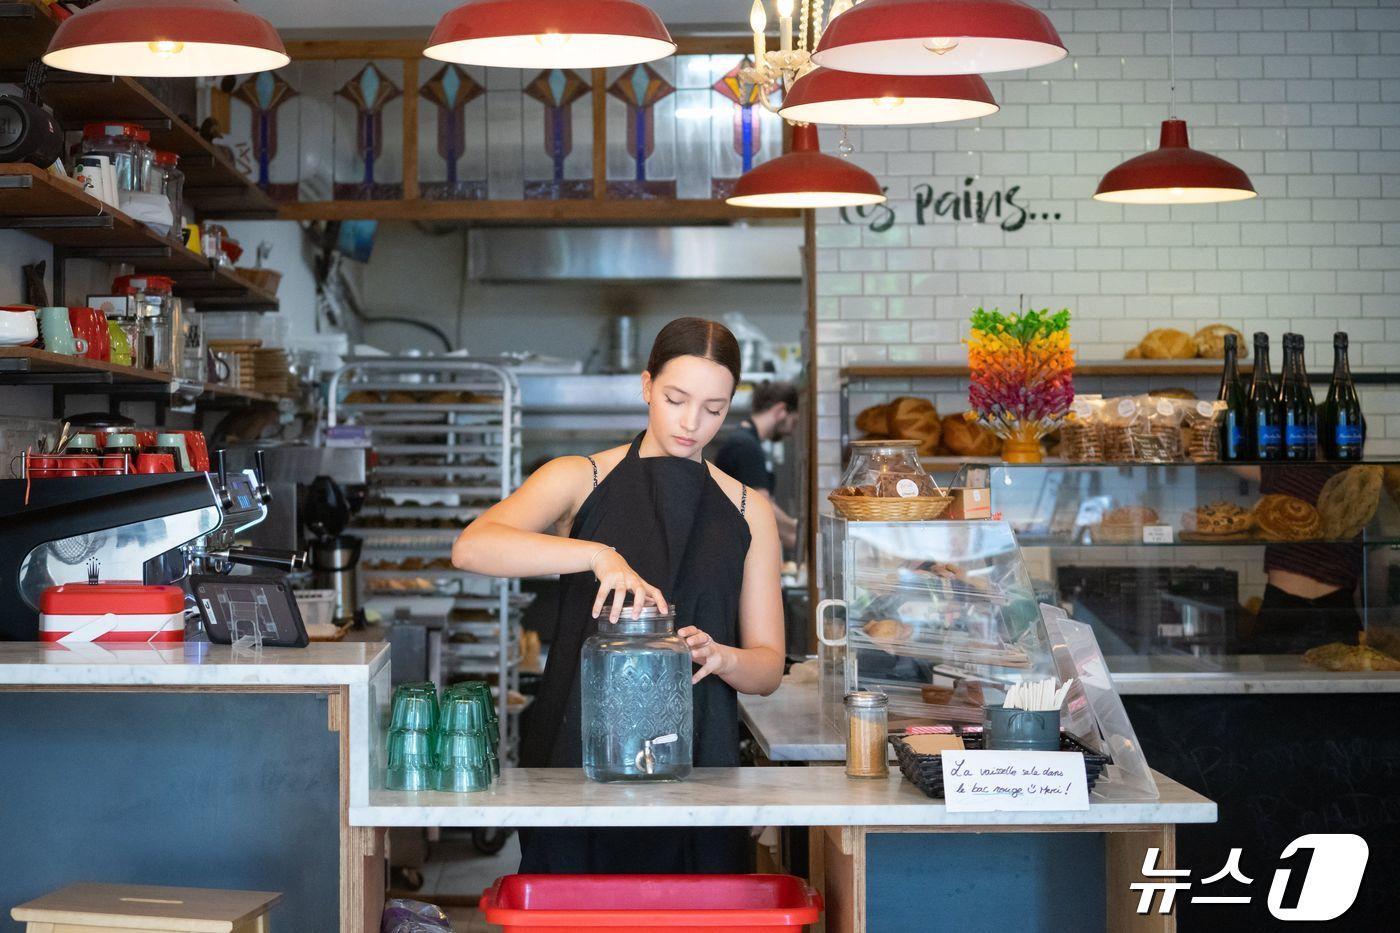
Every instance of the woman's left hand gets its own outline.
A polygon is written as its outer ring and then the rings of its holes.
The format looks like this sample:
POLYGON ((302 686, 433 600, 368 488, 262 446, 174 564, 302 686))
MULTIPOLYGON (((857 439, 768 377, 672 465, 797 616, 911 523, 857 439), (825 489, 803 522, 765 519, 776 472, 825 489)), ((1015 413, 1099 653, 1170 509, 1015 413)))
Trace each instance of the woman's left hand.
POLYGON ((724 674, 731 666, 731 653, 734 649, 714 641, 708 634, 693 626, 687 626, 678 630, 677 635, 684 640, 690 650, 693 663, 700 665, 700 669, 692 676, 692 684, 696 684, 710 674, 724 674))

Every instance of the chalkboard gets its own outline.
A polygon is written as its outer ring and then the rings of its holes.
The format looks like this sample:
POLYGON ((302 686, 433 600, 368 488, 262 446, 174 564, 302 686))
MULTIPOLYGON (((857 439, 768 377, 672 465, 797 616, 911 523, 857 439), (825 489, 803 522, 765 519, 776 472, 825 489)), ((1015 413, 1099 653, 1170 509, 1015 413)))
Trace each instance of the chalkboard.
POLYGON ((1305 833, 1354 833, 1366 839, 1371 853, 1356 902, 1347 914, 1330 924, 1306 924, 1311 929, 1371 931, 1396 928, 1400 906, 1400 774, 1400 694, 1129 696, 1123 698, 1150 766, 1217 802, 1219 823, 1178 826, 1178 866, 1192 869, 1193 889, 1178 895, 1180 931, 1197 931, 1296 930, 1301 925, 1274 920, 1267 909, 1267 894, 1284 847, 1305 833), (1240 869, 1253 883, 1247 886, 1226 879, 1201 889, 1199 880, 1216 874, 1225 864, 1231 846, 1244 848, 1240 869), (1190 895, 1250 895, 1249 905, 1190 904, 1190 895))

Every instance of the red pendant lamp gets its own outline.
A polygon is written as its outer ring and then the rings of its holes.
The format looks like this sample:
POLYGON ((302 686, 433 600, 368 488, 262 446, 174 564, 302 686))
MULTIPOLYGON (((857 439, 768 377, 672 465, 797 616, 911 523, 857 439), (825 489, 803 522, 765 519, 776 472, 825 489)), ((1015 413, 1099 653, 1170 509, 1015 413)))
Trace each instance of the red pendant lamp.
POLYGON ((672 54, 677 47, 658 15, 637 0, 470 0, 443 15, 435 28, 424 53, 427 57, 459 64, 534 69, 584 69, 623 66, 655 60, 672 54))
POLYGON ((1109 171, 1102 179, 1093 198, 1101 201, 1129 204, 1192 204, 1237 201, 1258 196, 1248 176, 1242 169, 1225 160, 1190 147, 1186 122, 1178 119, 1166 119, 1161 126, 1160 145, 1158 149, 1132 158, 1109 171))
POLYGON ((999 107, 981 75, 880 75, 815 68, 795 80, 778 113, 789 121, 841 125, 891 125, 945 122, 983 117, 998 111, 999 107))
POLYGON ((726 203, 737 206, 768 208, 827 208, 878 204, 887 199, 875 177, 847 160, 820 153, 818 131, 814 124, 794 126, 791 151, 754 167, 740 177, 726 203))
POLYGON ((101 0, 64 20, 57 28, 42 61, 51 67, 73 72, 136 77, 175 77, 218 76, 259 72, 283 67, 290 61, 280 38, 269 22, 231 0, 101 0))
MULTIPOLYGON (((1102 179, 1093 197, 1100 201, 1128 204, 1194 204, 1236 201, 1257 197, 1247 173, 1228 161, 1190 147, 1186 122, 1174 116, 1162 122, 1159 149, 1132 158, 1112 169, 1102 179)), ((1169 72, 1171 112, 1175 112, 1174 38, 1174 1, 1169 0, 1169 72)))
POLYGON ((1030 68, 1058 61, 1069 53, 1046 15, 1018 0, 865 0, 831 19, 811 59, 822 67, 854 72, 915 75, 988 73, 1030 68))

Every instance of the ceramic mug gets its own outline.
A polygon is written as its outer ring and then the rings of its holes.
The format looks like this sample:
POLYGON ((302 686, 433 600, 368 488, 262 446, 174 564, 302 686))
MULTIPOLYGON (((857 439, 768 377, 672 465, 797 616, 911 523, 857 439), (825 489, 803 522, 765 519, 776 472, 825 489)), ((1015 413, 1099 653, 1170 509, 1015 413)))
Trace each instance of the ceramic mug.
POLYGON ((31 306, 0 306, 0 346, 22 346, 35 344, 39 334, 35 308, 31 306))
POLYGON ((168 454, 142 453, 137 456, 135 467, 135 473, 142 474, 175 473, 173 456, 168 454))
POLYGON ((111 163, 109 155, 88 154, 81 157, 78 163, 77 180, 82 183, 85 191, 95 198, 106 203, 111 203, 115 198, 115 193, 108 188, 108 177, 111 171, 111 163))
POLYGON ((162 432, 157 435, 155 442, 155 448, 164 451, 171 451, 175 472, 189 472, 193 470, 185 434, 181 432, 162 432))
POLYGON ((98 310, 87 307, 69 307, 70 326, 74 334, 87 342, 87 349, 82 355, 92 360, 109 361, 111 352, 110 337, 105 316, 98 310))
POLYGON ((81 356, 87 353, 88 345, 86 340, 74 334, 67 307, 45 307, 39 309, 38 314, 44 349, 56 353, 72 356, 81 356))

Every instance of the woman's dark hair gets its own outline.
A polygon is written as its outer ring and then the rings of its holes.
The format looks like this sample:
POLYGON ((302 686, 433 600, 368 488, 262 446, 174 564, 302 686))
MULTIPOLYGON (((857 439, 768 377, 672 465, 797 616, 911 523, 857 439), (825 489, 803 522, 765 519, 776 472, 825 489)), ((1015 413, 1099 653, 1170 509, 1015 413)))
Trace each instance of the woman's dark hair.
POLYGON ((738 342, 730 330, 718 322, 695 317, 684 317, 673 320, 662 329, 654 341, 645 370, 655 379, 670 360, 683 356, 695 356, 720 364, 730 371, 734 381, 731 397, 739 385, 741 370, 741 355, 738 342))

